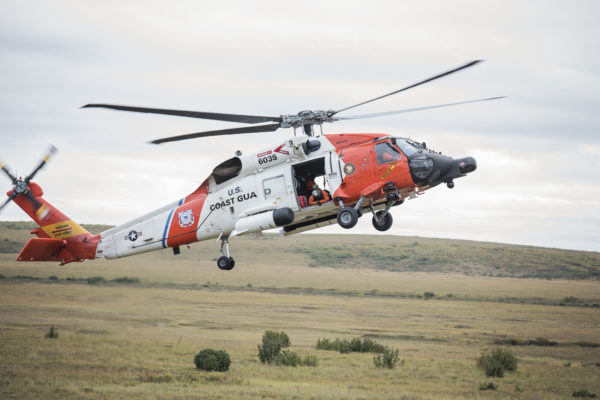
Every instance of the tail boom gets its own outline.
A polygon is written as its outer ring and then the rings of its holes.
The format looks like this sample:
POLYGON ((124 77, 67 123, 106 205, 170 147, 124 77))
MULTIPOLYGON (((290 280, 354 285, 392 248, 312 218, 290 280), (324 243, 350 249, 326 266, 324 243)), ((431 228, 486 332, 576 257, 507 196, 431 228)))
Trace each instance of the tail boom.
MULTIPOLYGON (((40 186, 30 181, 28 196, 16 196, 13 201, 34 220, 40 226, 30 233, 39 237, 30 239, 22 250, 17 259, 19 261, 58 261, 62 265, 72 262, 95 258, 97 246, 101 235, 93 235, 42 198, 43 192, 40 186)), ((6 194, 11 197, 12 190, 6 194)))

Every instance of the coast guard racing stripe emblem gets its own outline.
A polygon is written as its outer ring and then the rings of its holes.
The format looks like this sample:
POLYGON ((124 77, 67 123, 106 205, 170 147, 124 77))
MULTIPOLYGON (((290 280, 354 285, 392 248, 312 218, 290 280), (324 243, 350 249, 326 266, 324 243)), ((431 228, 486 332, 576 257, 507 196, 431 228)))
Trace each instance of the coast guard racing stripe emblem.
POLYGON ((195 219, 193 214, 192 209, 185 209, 187 210, 180 211, 178 214, 178 222, 180 227, 184 228, 191 227, 194 223, 195 219))

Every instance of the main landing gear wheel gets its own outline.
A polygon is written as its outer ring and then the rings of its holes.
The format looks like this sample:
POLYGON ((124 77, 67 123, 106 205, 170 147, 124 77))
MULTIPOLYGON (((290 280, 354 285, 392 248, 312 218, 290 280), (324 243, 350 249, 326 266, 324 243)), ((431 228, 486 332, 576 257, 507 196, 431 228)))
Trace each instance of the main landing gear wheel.
POLYGON ((355 226, 358 220, 358 214, 357 210, 351 207, 343 207, 338 211, 337 218, 338 224, 345 229, 349 229, 355 226))
POLYGON ((235 264, 235 260, 231 257, 221 256, 217 261, 218 268, 222 270, 230 270, 234 268, 235 264))
POLYGON ((392 226, 393 222, 392 215, 388 212, 381 210, 376 212, 373 216, 372 221, 373 225, 377 230, 382 231, 386 231, 392 226))

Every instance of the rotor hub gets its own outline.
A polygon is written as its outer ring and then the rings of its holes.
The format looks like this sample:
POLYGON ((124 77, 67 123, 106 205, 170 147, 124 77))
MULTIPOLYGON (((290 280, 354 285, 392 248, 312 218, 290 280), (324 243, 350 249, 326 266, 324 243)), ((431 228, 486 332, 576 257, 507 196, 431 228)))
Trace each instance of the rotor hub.
POLYGON ((26 181, 22 179, 18 179, 14 187, 14 191, 19 194, 24 193, 27 189, 28 184, 27 183, 26 181))
POLYGON ((281 128, 299 128, 305 125, 320 125, 326 122, 333 122, 331 116, 335 112, 332 110, 305 110, 295 114, 281 115, 281 128))

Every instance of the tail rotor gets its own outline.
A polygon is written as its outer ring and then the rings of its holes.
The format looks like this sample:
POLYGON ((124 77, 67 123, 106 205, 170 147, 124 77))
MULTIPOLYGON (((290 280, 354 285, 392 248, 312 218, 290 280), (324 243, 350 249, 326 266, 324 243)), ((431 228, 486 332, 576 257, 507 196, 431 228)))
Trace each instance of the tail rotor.
POLYGON ((32 204, 36 212, 42 205, 31 192, 29 184, 31 181, 37 174, 49 161, 52 155, 56 153, 58 149, 54 146, 52 144, 40 162, 30 174, 24 178, 18 177, 20 178, 15 177, 3 163, 0 163, 0 167, 11 181, 13 185, 12 191, 9 191, 9 197, 0 207, 0 211, 13 200, 18 196, 25 196, 32 204))

